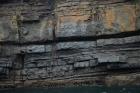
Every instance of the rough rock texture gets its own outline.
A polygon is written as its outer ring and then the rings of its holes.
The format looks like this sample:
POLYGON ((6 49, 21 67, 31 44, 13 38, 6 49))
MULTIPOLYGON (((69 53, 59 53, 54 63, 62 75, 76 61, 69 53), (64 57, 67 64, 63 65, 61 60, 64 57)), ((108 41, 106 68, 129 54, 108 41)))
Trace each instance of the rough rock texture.
POLYGON ((9 3, 7 2, 3 4, 2 3, 0 7, 1 13, 0 11, 1 17, 0 21, 1 35, 0 40, 3 41, 16 41, 25 42, 38 41, 52 39, 52 35, 53 29, 52 22, 53 18, 52 14, 53 6, 52 7, 53 2, 52 0, 50 3, 50 0, 38 0, 34 1, 30 0, 29 1, 23 0, 23 2, 19 0, 18 3, 16 0, 15 3, 9 3), (52 4, 50 4, 51 2, 52 4))
POLYGON ((1 0, 0 3, 0 87, 21 87, 25 86, 40 87, 57 87, 66 86, 89 85, 133 85, 140 85, 140 54, 140 12, 139 1, 115 0, 48 0, 1 0))
POLYGON ((135 3, 134 5, 130 4, 122 3, 117 3, 119 2, 123 2, 123 0, 110 0, 103 3, 102 1, 96 2, 97 1, 87 0, 88 1, 80 0, 73 0, 75 1, 69 0, 70 1, 64 0, 66 1, 61 1, 56 4, 57 9, 56 7, 55 11, 57 15, 58 23, 58 28, 56 33, 58 38, 59 37, 78 36, 88 36, 110 34, 114 34, 126 31, 133 31, 138 29, 140 28, 136 27, 137 23, 136 22, 137 18, 137 14, 138 12, 135 3))

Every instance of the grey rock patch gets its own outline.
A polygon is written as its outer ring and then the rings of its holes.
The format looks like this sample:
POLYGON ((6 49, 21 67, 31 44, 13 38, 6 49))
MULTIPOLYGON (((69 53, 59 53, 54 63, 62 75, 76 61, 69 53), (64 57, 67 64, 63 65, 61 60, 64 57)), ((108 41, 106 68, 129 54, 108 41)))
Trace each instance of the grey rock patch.
POLYGON ((86 48, 84 49, 88 48, 93 47, 91 48, 96 47, 96 42, 94 41, 86 41, 84 42, 71 42, 59 43, 57 44, 57 48, 58 50, 65 49, 77 49, 86 48))
POLYGON ((31 46, 27 46, 26 49, 27 47, 26 52, 29 53, 40 53, 45 52, 45 46, 43 45, 35 45, 31 46))

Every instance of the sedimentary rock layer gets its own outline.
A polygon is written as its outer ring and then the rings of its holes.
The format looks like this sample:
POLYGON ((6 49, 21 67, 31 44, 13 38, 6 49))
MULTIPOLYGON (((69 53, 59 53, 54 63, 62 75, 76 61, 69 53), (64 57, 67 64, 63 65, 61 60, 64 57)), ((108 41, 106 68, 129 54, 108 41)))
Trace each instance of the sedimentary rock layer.
POLYGON ((97 84, 108 85, 139 85, 140 73, 139 74, 140 68, 140 54, 140 31, 139 33, 140 25, 140 12, 139 1, 115 0, 56 0, 34 0, 36 1, 28 0, 21 0, 4 1, 2 0, 0 4, 0 86, 3 87, 37 86, 44 87, 73 86, 78 85, 93 85, 97 84))

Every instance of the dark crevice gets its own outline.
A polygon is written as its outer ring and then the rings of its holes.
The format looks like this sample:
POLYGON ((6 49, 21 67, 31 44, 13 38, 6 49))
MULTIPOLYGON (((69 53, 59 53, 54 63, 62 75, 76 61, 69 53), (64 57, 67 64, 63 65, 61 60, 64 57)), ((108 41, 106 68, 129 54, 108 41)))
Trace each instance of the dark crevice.
POLYGON ((133 36, 137 36, 140 35, 140 30, 137 31, 123 32, 116 34, 100 35, 98 36, 88 36, 84 37, 86 36, 82 36, 76 37, 78 36, 67 37, 63 37, 57 38, 57 42, 63 42, 76 41, 95 41, 99 39, 106 39, 117 38, 121 38, 133 36))
POLYGON ((16 41, 5 41, 7 42, 1 41, 0 44, 3 45, 36 45, 49 44, 63 42, 67 42, 82 41, 95 41, 101 39, 106 39, 117 38, 121 38, 133 36, 137 36, 140 35, 140 30, 136 30, 138 31, 123 32, 116 34, 101 35, 97 36, 78 36, 64 37, 55 37, 54 40, 44 40, 38 41, 24 42, 18 41, 20 42, 16 41))
POLYGON ((15 2, 21 2, 21 0, 0 0, 0 4, 7 4, 15 2))
POLYGON ((97 4, 102 5, 111 5, 109 4, 113 5, 111 4, 116 4, 129 3, 133 3, 135 1, 133 0, 122 0, 124 1, 119 1, 107 3, 101 4, 103 3, 92 4, 95 5, 99 5, 97 4))
POLYGON ((114 69, 108 69, 107 72, 110 72, 111 74, 111 72, 115 74, 118 73, 135 73, 140 71, 140 67, 134 67, 132 68, 128 67, 126 68, 114 69))
MULTIPOLYGON (((140 47, 140 42, 136 42, 134 43, 128 43, 124 45, 120 44, 115 45, 117 44, 112 44, 108 45, 100 46, 97 48, 98 50, 107 49, 114 49, 125 48, 123 49, 128 48, 133 48, 134 49, 140 47)), ((130 51, 130 50, 129 49, 129 51, 130 51)))

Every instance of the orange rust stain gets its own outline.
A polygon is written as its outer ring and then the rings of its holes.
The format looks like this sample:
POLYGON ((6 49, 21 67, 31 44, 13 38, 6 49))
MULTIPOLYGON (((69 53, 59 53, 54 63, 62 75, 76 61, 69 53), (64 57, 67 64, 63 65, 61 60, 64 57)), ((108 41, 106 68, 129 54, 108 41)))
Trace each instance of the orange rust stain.
POLYGON ((106 27, 106 28, 111 29, 109 28, 113 28, 113 25, 111 24, 116 23, 120 26, 119 27, 120 31, 135 31, 136 27, 135 29, 136 21, 136 8, 132 5, 123 5, 125 6, 114 7, 107 9, 106 10, 105 18, 104 19, 104 23, 106 27))
POLYGON ((66 16, 60 17, 60 19, 62 23, 65 22, 78 22, 80 19, 80 21, 84 21, 88 19, 90 15, 83 15, 79 16, 66 16))
POLYGON ((118 16, 118 19, 120 23, 121 31, 135 31, 136 27, 136 11, 135 13, 136 9, 136 8, 132 6, 125 6, 121 9, 122 15, 118 16))
POLYGON ((104 20, 105 20, 105 24, 107 28, 112 28, 112 23, 115 22, 115 12, 111 9, 106 9, 106 12, 104 20))
MULTIPOLYGON (((123 32, 124 31, 135 31, 136 29, 136 8, 132 5, 121 5, 123 6, 118 6, 112 7, 114 6, 110 6, 107 8, 105 8, 105 13, 101 14, 103 18, 102 17, 105 26, 107 29, 111 29, 114 28, 113 23, 119 24, 118 25, 118 29, 123 32)), ((78 10, 74 10, 72 11, 69 13, 67 13, 71 15, 63 16, 59 16, 58 19, 59 20, 58 23, 58 28, 61 23, 69 22, 73 22, 75 23, 79 21, 84 21, 89 19, 91 15, 90 14, 82 15, 82 13, 83 11, 78 10)))

